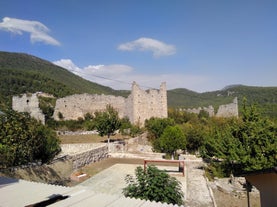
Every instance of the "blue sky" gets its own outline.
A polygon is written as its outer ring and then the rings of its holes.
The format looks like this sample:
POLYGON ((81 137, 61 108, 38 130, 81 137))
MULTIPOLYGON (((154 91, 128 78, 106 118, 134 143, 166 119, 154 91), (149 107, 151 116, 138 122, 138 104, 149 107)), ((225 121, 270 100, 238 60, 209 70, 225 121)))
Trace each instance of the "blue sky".
POLYGON ((165 0, 49 0, 45 1, 29 0, 0 0, 0 51, 21 52, 31 54, 47 60, 64 67, 76 74, 92 81, 117 89, 130 89, 133 80, 143 87, 159 88, 161 82, 166 81, 168 89, 179 88, 185 88, 199 92, 218 90, 230 84, 241 84, 255 86, 277 86, 277 0, 271 0, 165 0))

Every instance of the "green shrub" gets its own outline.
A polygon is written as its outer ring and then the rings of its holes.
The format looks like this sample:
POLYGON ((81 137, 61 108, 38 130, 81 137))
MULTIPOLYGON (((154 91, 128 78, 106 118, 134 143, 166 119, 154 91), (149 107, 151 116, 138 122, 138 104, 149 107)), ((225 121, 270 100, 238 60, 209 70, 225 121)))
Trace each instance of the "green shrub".
POLYGON ((148 166, 145 172, 142 167, 138 166, 135 171, 136 179, 129 175, 127 175, 125 179, 128 185, 128 186, 123 189, 123 194, 127 197, 144 199, 152 201, 160 202, 164 203, 182 205, 183 203, 183 193, 181 187, 181 183, 175 178, 170 176, 165 172, 158 169, 154 166, 148 166))
POLYGON ((55 133, 45 126, 36 120, 30 117, 30 115, 26 113, 20 113, 10 110, 5 112, 5 114, 1 116, 0 123, 0 152, 1 156, 0 161, 0 166, 2 167, 15 166, 25 164, 32 162, 40 161, 44 163, 50 161, 56 154, 60 152, 59 141, 55 133))

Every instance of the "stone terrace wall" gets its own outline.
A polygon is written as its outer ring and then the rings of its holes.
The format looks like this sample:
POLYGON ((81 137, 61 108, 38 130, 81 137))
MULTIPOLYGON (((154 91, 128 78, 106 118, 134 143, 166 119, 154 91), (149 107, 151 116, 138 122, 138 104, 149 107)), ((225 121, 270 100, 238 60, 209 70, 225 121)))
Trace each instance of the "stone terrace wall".
POLYGON ((67 156, 67 159, 71 160, 73 163, 73 169, 75 170, 88 164, 100 161, 108 157, 108 146, 105 144, 63 144, 62 146, 61 144, 62 152, 59 157, 66 156, 67 156))

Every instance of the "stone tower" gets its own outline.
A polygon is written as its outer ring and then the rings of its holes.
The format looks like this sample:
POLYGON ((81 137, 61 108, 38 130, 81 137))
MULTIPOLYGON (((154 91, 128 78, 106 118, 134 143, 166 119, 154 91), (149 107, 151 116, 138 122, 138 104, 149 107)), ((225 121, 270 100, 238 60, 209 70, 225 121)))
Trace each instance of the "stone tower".
POLYGON ((132 123, 137 124, 141 126, 143 126, 146 119, 150 119, 152 117, 167 118, 168 114, 167 113, 167 97, 166 84, 164 81, 161 85, 159 90, 151 89, 147 91, 140 89, 136 82, 133 82, 132 87, 131 95, 128 97, 126 107, 128 116, 131 122, 132 123))

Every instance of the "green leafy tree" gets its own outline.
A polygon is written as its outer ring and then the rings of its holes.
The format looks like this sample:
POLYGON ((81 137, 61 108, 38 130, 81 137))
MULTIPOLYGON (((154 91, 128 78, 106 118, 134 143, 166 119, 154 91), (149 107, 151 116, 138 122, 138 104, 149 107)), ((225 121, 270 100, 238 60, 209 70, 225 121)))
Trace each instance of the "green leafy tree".
POLYGON ((151 118, 148 120, 146 120, 145 124, 145 128, 146 128, 149 134, 148 133, 148 138, 149 136, 150 140, 154 140, 160 137, 162 134, 164 130, 167 126, 174 126, 175 124, 173 119, 167 118, 151 118))
POLYGON ((115 133, 114 132, 120 128, 121 122, 119 118, 118 113, 111 105, 107 105, 105 111, 99 111, 95 112, 94 116, 95 126, 100 136, 107 136, 108 138, 108 146, 110 142, 110 136, 115 133))
POLYGON ((215 128, 207 138, 204 145, 201 150, 201 154, 205 157, 211 159, 215 157, 222 160, 222 165, 227 174, 230 173, 238 174, 244 172, 269 168, 273 167, 277 165, 277 126, 267 118, 262 116, 257 112, 257 108, 254 106, 246 106, 246 101, 243 107, 242 118, 223 128, 215 128))
POLYGON ((152 201, 160 202, 164 203, 182 205, 183 203, 183 193, 181 187, 181 183, 175 178, 170 176, 165 172, 158 169, 154 166, 148 166, 145 172, 142 167, 138 166, 135 171, 136 178, 134 179, 131 175, 127 175, 125 179, 128 185, 128 186, 123 189, 123 194, 127 197, 144 199, 152 201))
POLYGON ((246 171, 258 170, 272 167, 277 166, 277 126, 266 117, 261 117, 260 113, 257 110, 256 106, 252 105, 249 107, 246 106, 246 103, 244 103, 243 110, 242 121, 237 128, 233 129, 233 136, 237 138, 241 144, 243 151, 240 163, 242 168, 246 171))
POLYGON ((201 146, 203 145, 204 141, 205 134, 206 132, 204 127, 202 126, 204 125, 196 124, 192 125, 191 123, 186 123, 181 126, 185 134, 187 142, 186 148, 190 153, 194 153, 198 151, 201 146))
POLYGON ((166 127, 163 133, 160 138, 155 140, 155 142, 154 147, 159 150, 159 151, 164 152, 172 156, 173 157, 175 157, 176 153, 176 151, 179 149, 183 149, 183 151, 186 147, 186 139, 185 135, 182 130, 179 126, 169 126, 167 127, 166 127))
POLYGON ((128 117, 125 117, 121 119, 121 125, 119 130, 122 135, 131 135, 129 136, 134 137, 142 133, 142 129, 137 125, 132 125, 128 117))
POLYGON ((26 113, 19 113, 11 110, 7 110, 0 118, 0 165, 5 167, 6 166, 15 166, 37 161, 46 162, 50 161, 56 154, 60 152, 59 140, 54 132, 36 120, 30 117, 30 115, 26 113))

